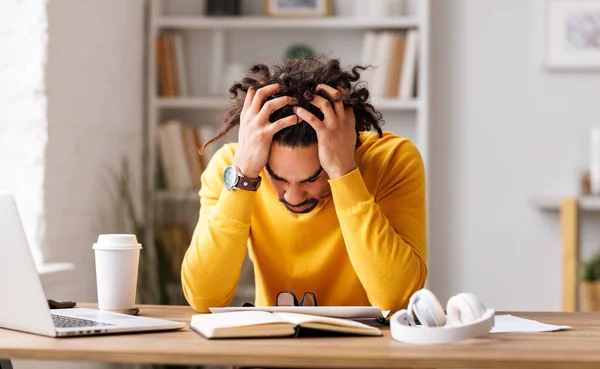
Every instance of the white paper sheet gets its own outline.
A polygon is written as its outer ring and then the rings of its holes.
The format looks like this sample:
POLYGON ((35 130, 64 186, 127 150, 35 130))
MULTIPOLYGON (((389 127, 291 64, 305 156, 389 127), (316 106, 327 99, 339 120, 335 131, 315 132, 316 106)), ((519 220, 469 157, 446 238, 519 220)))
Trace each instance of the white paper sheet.
POLYGON ((567 326, 562 326, 546 324, 533 320, 521 318, 511 315, 495 315, 494 320, 494 325, 490 332, 491 333, 520 333, 543 332, 548 332, 566 329, 570 329, 573 327, 567 326))

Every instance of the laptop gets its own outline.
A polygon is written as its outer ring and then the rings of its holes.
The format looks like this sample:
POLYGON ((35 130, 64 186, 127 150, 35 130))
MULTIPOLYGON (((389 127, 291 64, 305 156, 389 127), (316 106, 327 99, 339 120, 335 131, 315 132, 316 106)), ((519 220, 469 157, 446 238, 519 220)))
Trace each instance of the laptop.
POLYGON ((180 322, 122 314, 86 308, 50 309, 28 244, 14 198, 11 193, 0 192, 0 328, 4 328, 53 337, 61 337, 150 331, 173 330, 182 328, 186 325, 180 322))

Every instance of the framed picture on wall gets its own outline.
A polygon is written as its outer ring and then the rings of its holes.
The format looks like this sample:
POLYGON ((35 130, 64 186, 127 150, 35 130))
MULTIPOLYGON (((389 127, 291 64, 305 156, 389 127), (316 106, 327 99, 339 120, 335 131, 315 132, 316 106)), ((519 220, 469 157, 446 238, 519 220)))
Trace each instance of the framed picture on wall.
POLYGON ((270 16, 291 17, 322 17, 331 15, 331 0, 265 0, 265 13, 270 16))
POLYGON ((545 0, 545 19, 544 23, 545 43, 544 57, 546 66, 550 69, 579 70, 595 70, 600 71, 600 0, 589 0, 585 1, 573 0, 545 0))

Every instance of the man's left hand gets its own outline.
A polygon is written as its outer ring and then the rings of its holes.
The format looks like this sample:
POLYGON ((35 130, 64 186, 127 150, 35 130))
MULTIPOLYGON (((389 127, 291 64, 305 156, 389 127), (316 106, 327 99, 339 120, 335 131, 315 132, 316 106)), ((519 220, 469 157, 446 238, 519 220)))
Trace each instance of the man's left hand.
POLYGON ((315 129, 318 140, 318 149, 320 164, 331 179, 335 179, 347 174, 356 168, 355 158, 354 158, 357 135, 355 125, 355 117, 352 107, 345 108, 341 98, 343 94, 348 93, 339 87, 336 89, 330 86, 323 84, 317 85, 317 91, 322 90, 333 102, 333 106, 328 100, 321 96, 315 94, 311 103, 320 109, 324 116, 323 122, 306 109, 296 106, 294 108, 295 114, 308 123, 315 129))

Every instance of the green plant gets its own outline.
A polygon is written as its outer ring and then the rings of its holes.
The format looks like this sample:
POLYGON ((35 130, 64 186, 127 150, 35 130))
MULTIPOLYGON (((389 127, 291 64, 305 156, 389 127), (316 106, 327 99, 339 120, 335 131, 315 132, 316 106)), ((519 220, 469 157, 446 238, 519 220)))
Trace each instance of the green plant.
POLYGON ((581 274, 581 280, 588 282, 596 281, 600 281, 600 252, 597 252, 592 258, 587 261, 582 263, 581 274))
POLYGON ((300 44, 296 44, 298 45, 293 45, 288 48, 285 53, 285 57, 288 59, 300 59, 306 57, 312 57, 316 56, 314 50, 310 47, 306 45, 300 44))
POLYGON ((143 247, 140 257, 137 298, 138 302, 144 304, 154 304, 169 305, 181 302, 181 300, 173 297, 172 289, 180 284, 179 279, 175 278, 165 251, 167 248, 157 229, 158 227, 154 224, 152 243, 146 239, 149 225, 145 223, 144 218, 138 215, 138 209, 142 209, 138 205, 137 199, 141 198, 136 191, 132 172, 127 158, 123 158, 119 172, 110 169, 111 185, 115 203, 115 212, 114 217, 120 232, 134 233, 143 247))

